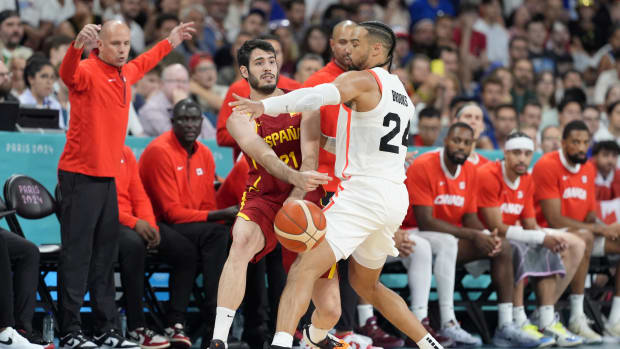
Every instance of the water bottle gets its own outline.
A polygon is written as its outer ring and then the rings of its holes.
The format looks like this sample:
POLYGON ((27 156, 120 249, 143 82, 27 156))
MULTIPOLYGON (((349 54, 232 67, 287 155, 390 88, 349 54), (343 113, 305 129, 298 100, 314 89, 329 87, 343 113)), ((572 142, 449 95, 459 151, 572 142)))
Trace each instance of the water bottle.
POLYGON ((54 319, 50 311, 44 316, 43 320, 43 324, 42 329, 43 340, 47 343, 52 343, 54 339, 54 319))
POLYGON ((126 337, 127 333, 127 320, 126 313, 124 309, 122 309, 121 308, 119 317, 120 319, 121 329, 121 333, 123 337, 126 337))

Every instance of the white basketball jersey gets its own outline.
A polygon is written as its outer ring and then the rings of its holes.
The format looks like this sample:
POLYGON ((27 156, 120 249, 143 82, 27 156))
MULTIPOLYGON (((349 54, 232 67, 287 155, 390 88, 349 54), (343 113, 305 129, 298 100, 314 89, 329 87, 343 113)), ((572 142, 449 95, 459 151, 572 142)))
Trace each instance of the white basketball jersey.
POLYGON ((402 184, 406 178, 404 165, 407 148, 407 140, 410 120, 414 115, 415 108, 399 78, 382 68, 374 68, 369 71, 375 76, 382 95, 379 103, 374 109, 364 112, 355 111, 341 104, 337 126, 335 175, 342 180, 346 180, 353 176, 376 177, 402 184))

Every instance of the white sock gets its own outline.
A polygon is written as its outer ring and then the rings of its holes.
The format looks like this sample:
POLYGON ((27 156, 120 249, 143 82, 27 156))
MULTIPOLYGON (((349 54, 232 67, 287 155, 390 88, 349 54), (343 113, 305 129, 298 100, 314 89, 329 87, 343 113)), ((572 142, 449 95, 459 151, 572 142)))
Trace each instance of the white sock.
POLYGON ((440 319, 442 324, 442 328, 446 327, 445 324, 452 320, 456 323, 458 323, 455 316, 453 304, 448 305, 444 305, 440 304, 439 306, 440 312, 440 319))
POLYGON ((614 325, 619 322, 620 322, 620 297, 615 296, 612 301, 612 305, 608 321, 609 324, 614 325))
POLYGON ((513 317, 512 319, 513 313, 513 304, 510 302, 506 303, 502 303, 498 304, 498 327, 500 327, 504 325, 512 323, 513 317))
POLYGON ((513 320, 516 325, 520 328, 521 327, 525 324, 528 319, 524 309, 524 306, 516 306, 518 307, 513 307, 513 320))
POLYGON ((293 341, 293 337, 291 334, 284 332, 277 332, 274 337, 272 343, 272 345, 277 346, 288 348, 292 348, 293 341))
POLYGON ((428 317, 428 308, 427 306, 419 307, 415 307, 415 309, 412 305, 411 310, 414 315, 415 315, 417 319, 421 321, 426 318, 428 317))
POLYGON ((584 300, 584 295, 582 294, 571 294, 570 296, 571 314, 569 322, 575 319, 579 316, 583 314, 584 314, 583 306, 584 300))
POLYGON ((357 305, 358 317, 358 323, 360 327, 366 325, 367 320, 372 317, 374 316, 374 312, 373 307, 371 304, 359 304, 361 305, 357 305))
POLYGON ((228 335, 234 319, 236 311, 234 310, 223 307, 216 307, 216 319, 214 328, 213 339, 220 340, 227 344, 228 335))
POLYGON ((308 335, 310 340, 314 343, 318 343, 324 339, 325 339, 329 330, 326 330, 318 328, 311 324, 308 330, 308 335))
POLYGON ((542 329, 547 327, 553 323, 555 319, 555 315, 554 306, 552 305, 544 305, 539 307, 539 319, 540 319, 538 327, 542 329))
POLYGON ((421 349, 443 349, 443 348, 428 332, 421 340, 417 342, 418 347, 421 349))

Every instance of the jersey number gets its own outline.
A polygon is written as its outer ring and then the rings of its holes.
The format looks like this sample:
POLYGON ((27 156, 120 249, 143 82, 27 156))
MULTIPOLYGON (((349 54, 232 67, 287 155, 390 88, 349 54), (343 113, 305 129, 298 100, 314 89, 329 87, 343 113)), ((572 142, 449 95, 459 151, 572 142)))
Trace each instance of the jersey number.
MULTIPOLYGON (((398 145, 389 144, 390 141, 397 136, 401 129, 400 126, 400 118, 397 114, 393 113, 388 113, 384 118, 383 123, 383 127, 390 127, 391 123, 396 123, 391 130, 385 135, 380 139, 380 145, 379 150, 382 151, 398 154, 400 149, 398 145)), ((408 123, 402 137, 401 144, 407 148, 408 142, 408 136, 409 132, 410 122, 408 123)))
POLYGON ((288 165, 290 160, 292 160, 294 168, 297 169, 298 167, 298 163, 295 156, 294 152, 290 152, 287 156, 287 154, 280 155, 280 159, 288 165))

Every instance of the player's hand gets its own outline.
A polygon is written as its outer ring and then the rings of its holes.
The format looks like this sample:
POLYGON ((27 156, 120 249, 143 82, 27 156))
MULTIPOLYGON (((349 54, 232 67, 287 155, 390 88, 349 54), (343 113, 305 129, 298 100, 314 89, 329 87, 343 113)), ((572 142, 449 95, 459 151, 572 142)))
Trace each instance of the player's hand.
POLYGON ((616 223, 609 225, 605 226, 601 229, 601 233, 605 238, 613 240, 617 240, 620 236, 620 223, 616 223))
POLYGON ((310 171, 296 172, 294 177, 292 179, 291 183, 305 192, 309 192, 314 190, 320 185, 324 185, 328 183, 333 179, 326 174, 318 172, 313 170, 308 170, 310 171))
POLYGON ((233 97, 237 100, 235 101, 229 102, 229 106, 233 107, 234 111, 247 115, 251 119, 255 119, 259 117, 264 114, 264 104, 260 101, 255 101, 236 95, 238 94, 233 93, 233 97))
POLYGON ((192 38, 192 34, 196 32, 196 30, 193 26, 194 22, 182 23, 173 28, 169 35, 167 39, 169 41, 173 48, 175 48, 181 44, 185 40, 189 40, 192 38))
POLYGON ((398 229, 394 236, 395 245, 399 252, 399 257, 408 257, 414 250, 415 242, 410 239, 410 233, 405 230, 398 229))
POLYGON ((80 49, 84 47, 88 43, 96 42, 99 38, 99 34, 98 34, 101 29, 101 25, 91 24, 86 24, 78 34, 74 46, 75 48, 80 49))
MULTIPOLYGON (((473 241, 476 247, 486 255, 493 257, 497 253, 497 236, 488 235, 480 231, 475 236, 473 241)), ((501 248, 501 239, 499 242, 501 248)))
POLYGON ((147 248, 152 248, 158 246, 160 242, 160 235, 156 228, 152 227, 147 221, 140 219, 136 223, 134 229, 147 243, 147 248))
POLYGON ((543 242, 543 246, 548 249, 554 252, 555 253, 560 253, 564 251, 568 246, 567 242, 566 241, 562 236, 554 234, 546 234, 543 242))

